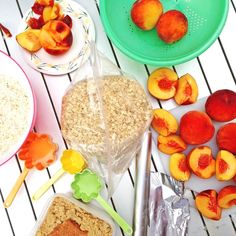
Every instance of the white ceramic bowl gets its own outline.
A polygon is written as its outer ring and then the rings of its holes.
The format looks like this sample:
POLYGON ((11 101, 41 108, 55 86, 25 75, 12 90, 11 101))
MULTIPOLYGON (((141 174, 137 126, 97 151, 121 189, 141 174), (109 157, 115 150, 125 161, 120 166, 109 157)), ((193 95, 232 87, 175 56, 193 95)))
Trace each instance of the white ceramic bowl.
POLYGON ((23 144, 27 137, 29 133, 32 129, 34 125, 35 118, 36 112, 36 102, 34 94, 28 78, 26 74, 17 62, 6 54, 4 52, 0 51, 0 62, 1 60, 0 74, 3 74, 18 80, 25 90, 29 98, 29 107, 30 105, 29 114, 27 128, 23 134, 19 137, 18 142, 13 145, 12 148, 1 156, 0 157, 0 166, 2 165, 12 157, 16 154, 23 144))

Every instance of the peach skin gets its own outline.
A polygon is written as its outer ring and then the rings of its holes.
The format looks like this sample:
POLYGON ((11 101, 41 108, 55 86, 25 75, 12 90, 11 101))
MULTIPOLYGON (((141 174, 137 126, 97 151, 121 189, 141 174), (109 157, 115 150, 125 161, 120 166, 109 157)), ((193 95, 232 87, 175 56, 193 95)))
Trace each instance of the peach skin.
POLYGON ((179 40, 185 36, 188 30, 188 21, 185 15, 179 11, 177 10, 170 10, 161 15, 158 21, 156 28, 158 34, 160 38, 160 39, 169 44, 173 43, 179 40))
POLYGON ((142 29, 143 30, 149 30, 153 29, 156 25, 159 18, 163 12, 163 8, 161 2, 158 0, 137 0, 133 5, 131 11, 131 18, 135 25, 142 29))
POLYGON ((213 159, 212 152, 211 148, 207 146, 200 146, 202 147, 197 147, 192 150, 188 155, 187 157, 188 165, 192 172, 199 177, 205 179, 207 179, 213 176, 215 172, 215 160, 213 159))
POLYGON ((219 90, 210 95, 207 100, 205 104, 205 108, 206 112, 212 119, 220 122, 224 122, 233 120, 236 116, 236 93, 233 91, 225 89, 221 90, 219 90))
POLYGON ((176 73, 172 70, 168 68, 160 68, 151 73, 151 74, 148 79, 147 84, 148 90, 152 96, 157 97, 155 98, 166 100, 170 98, 174 97, 175 93, 176 93, 176 89, 178 77, 176 73))
POLYGON ((200 213, 207 218, 214 220, 219 220, 221 217, 221 213, 222 211, 220 207, 218 206, 217 201, 217 192, 214 190, 207 190, 203 191, 198 194, 197 195, 195 199, 195 204, 200 213))
POLYGON ((166 110, 162 109, 155 109, 153 112, 153 119, 151 123, 151 125, 155 131, 164 136, 168 136, 169 134, 173 134, 177 132, 178 128, 178 123, 176 119, 171 113, 166 110))
POLYGON ((194 144, 192 145, 202 144, 207 142, 213 137, 215 130, 211 120, 207 114, 203 112, 197 111, 189 111, 182 116, 180 122, 180 135, 183 140, 188 144, 194 144))
POLYGON ((196 82, 194 78, 189 74, 184 74, 186 75, 181 76, 179 80, 178 81, 177 89, 176 93, 174 97, 175 101, 178 105, 186 105, 191 104, 196 102, 198 97, 198 87, 196 82))
POLYGON ((218 195, 218 205, 222 208, 226 209, 231 207, 235 205, 236 205, 236 186, 230 185, 232 186, 227 186, 220 190, 219 194, 218 195))
POLYGON ((183 140, 177 135, 171 135, 164 137, 166 136, 159 135, 157 141, 158 144, 157 145, 158 149, 162 152, 169 155, 186 150, 187 146, 183 140))
POLYGON ((228 123, 220 128, 217 133, 216 138, 217 144, 219 149, 222 150, 226 150, 230 152, 235 155, 236 153, 236 123, 228 123))
POLYGON ((187 164, 186 157, 184 154, 180 153, 175 153, 170 156, 169 167, 170 173, 172 177, 179 181, 185 181, 189 180, 191 174, 187 164))
POLYGON ((216 178, 219 180, 224 181, 232 179, 235 176, 236 172, 236 160, 235 156, 231 153, 225 150, 222 150, 218 152, 216 159, 216 178))

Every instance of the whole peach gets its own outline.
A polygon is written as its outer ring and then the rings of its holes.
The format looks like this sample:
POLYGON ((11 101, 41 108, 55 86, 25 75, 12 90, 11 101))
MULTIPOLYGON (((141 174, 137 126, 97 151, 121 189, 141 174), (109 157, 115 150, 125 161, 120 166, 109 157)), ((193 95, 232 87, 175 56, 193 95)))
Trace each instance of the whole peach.
POLYGON ((131 18, 134 23, 135 24, 140 28, 144 30, 150 30, 154 28, 156 26, 157 22, 163 11, 163 8, 161 2, 158 0, 137 0, 133 5, 131 11, 131 18))

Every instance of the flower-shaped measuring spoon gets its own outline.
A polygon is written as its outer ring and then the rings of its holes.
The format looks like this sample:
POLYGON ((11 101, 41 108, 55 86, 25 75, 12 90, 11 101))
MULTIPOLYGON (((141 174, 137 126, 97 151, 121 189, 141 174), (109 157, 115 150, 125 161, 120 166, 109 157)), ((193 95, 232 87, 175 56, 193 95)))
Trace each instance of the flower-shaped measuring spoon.
POLYGON ((60 160, 62 165, 62 167, 61 169, 57 171, 55 175, 51 177, 51 179, 40 187, 35 193, 32 197, 33 200, 37 200, 38 199, 66 172, 70 174, 75 174, 80 172, 84 170, 87 166, 86 162, 82 155, 78 152, 74 150, 70 149, 64 151, 62 156, 60 160))
POLYGON ((44 134, 32 133, 34 132, 30 133, 25 142, 22 146, 18 154, 19 159, 25 161, 25 166, 21 174, 18 178, 14 186, 6 199, 4 203, 4 207, 6 208, 10 206, 22 184, 30 170, 35 167, 38 170, 42 170, 49 166, 51 164, 56 160, 56 152, 58 149, 58 145, 52 142, 52 140, 49 135, 44 134))
POLYGON ((94 173, 87 169, 82 172, 75 175, 74 180, 71 185, 72 188, 74 192, 73 196, 77 199, 80 199, 85 202, 89 202, 95 199, 105 210, 118 224, 128 235, 132 235, 133 230, 131 226, 116 212, 113 209, 101 196, 99 193, 102 188, 102 183, 99 177, 94 173))

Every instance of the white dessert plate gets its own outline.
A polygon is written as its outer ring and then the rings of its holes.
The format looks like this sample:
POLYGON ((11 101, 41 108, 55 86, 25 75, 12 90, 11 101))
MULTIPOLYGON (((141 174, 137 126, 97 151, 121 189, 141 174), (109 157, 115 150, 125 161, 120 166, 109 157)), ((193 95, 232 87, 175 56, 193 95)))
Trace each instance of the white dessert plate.
MULTIPOLYGON (((29 65, 38 71, 46 74, 55 75, 60 75, 68 73, 73 71, 79 68, 88 58, 90 54, 90 42, 91 40, 95 41, 95 29, 94 24, 91 18, 86 10, 76 2, 69 0, 58 0, 54 2, 59 3, 62 9, 64 15, 69 15, 72 19, 72 26, 73 42, 71 48, 64 54, 58 56, 50 55, 42 48, 35 53, 31 53, 27 51, 20 47, 24 58, 29 65)), ((19 32, 23 32, 27 27, 26 21, 31 17, 35 17, 35 15, 31 9, 29 9, 24 16, 19 28, 19 32)))

